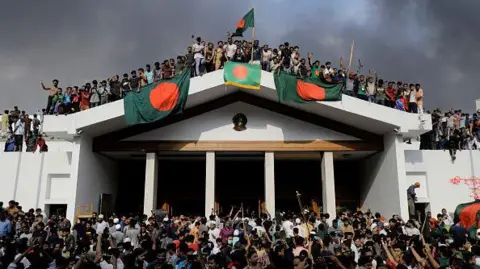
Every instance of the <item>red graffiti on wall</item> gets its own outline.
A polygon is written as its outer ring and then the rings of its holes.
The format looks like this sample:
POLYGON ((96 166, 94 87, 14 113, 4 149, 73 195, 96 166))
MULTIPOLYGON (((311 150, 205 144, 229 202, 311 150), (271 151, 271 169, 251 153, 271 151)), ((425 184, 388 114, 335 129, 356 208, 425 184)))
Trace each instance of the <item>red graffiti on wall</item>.
POLYGON ((471 197, 477 200, 480 199, 480 178, 476 177, 464 178, 457 176, 451 179, 450 178, 450 183, 454 185, 458 185, 463 182, 464 184, 468 186, 471 192, 470 197, 471 197))

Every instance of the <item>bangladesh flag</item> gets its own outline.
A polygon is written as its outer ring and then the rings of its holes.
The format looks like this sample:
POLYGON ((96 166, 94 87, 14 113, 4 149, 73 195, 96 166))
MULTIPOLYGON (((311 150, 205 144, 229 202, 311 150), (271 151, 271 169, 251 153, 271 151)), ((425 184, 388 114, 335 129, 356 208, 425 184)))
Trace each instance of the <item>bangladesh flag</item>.
POLYGON ((254 9, 252 8, 237 24, 236 28, 236 32, 232 35, 235 36, 237 36, 242 37, 244 32, 250 27, 254 27, 254 9))
POLYGON ((342 93, 343 83, 330 83, 315 77, 309 77, 302 79, 300 79, 295 76, 282 71, 280 74, 274 74, 274 80, 279 102, 286 102, 291 101, 299 103, 305 103, 311 101, 338 101, 342 99, 342 93))
POLYGON ((469 237, 476 238, 476 229, 480 228, 479 224, 480 220, 480 200, 477 200, 469 203, 459 204, 456 208, 454 215, 454 223, 460 222, 460 225, 467 229, 469 237))
POLYGON ((164 118, 171 114, 182 112, 187 100, 190 82, 190 69, 186 69, 180 74, 169 80, 162 80, 157 83, 148 85, 140 89, 138 93, 134 91, 127 94, 124 99, 125 120, 128 125, 140 124, 145 123, 150 123, 164 118))
POLYGON ((254 65, 229 61, 224 64, 224 80, 226 85, 231 85, 247 89, 260 90, 261 72, 260 65, 254 65))

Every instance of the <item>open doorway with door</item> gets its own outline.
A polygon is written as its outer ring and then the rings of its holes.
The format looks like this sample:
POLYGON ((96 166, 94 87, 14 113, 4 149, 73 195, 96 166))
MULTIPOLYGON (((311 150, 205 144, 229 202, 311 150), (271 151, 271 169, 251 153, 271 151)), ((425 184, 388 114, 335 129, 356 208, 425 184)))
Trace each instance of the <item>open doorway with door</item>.
POLYGON ((66 216, 67 208, 67 204, 46 204, 45 207, 45 213, 48 219, 50 219, 53 215, 60 216, 66 216))

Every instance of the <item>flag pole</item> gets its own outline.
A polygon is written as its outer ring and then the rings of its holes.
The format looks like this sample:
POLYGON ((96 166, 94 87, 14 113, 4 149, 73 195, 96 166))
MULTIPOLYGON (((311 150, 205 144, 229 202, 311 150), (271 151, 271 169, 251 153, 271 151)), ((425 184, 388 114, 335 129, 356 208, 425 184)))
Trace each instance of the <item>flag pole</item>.
MULTIPOLYGON (((253 55, 254 49, 255 33, 255 22, 252 28, 252 45, 251 60, 251 64, 253 64, 253 55)), ((253 9, 252 7, 253 13, 254 11, 254 7, 253 9)), ((254 18, 255 17, 254 13, 253 14, 254 18)))
POLYGON ((348 65, 347 73, 348 73, 351 67, 353 57, 354 45, 354 40, 352 40, 352 42, 350 52, 349 67, 348 65))
POLYGON ((253 57, 254 49, 255 33, 255 28, 253 25, 252 30, 252 45, 251 60, 251 64, 253 64, 253 57))

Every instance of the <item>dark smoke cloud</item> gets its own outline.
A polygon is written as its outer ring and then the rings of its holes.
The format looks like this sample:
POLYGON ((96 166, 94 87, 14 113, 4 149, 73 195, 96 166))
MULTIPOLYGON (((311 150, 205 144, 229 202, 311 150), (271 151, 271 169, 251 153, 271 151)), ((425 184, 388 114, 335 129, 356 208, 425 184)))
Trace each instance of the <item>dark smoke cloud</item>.
POLYGON ((436 0, 399 1, 389 0, 288 1, 280 0, 243 2, 239 1, 146 1, 130 1, 126 0, 108 1, 62 1, 47 0, 27 2, 6 1, 0 10, 0 109, 9 108, 18 105, 31 113, 44 106, 46 95, 39 87, 40 79, 48 83, 54 78, 58 78, 63 86, 79 85, 91 80, 105 78, 116 73, 122 73, 182 53, 190 43, 190 35, 195 34, 215 42, 224 38, 227 30, 233 29, 238 19, 253 5, 256 9, 256 38, 273 46, 285 41, 300 45, 303 57, 310 50, 322 62, 330 60, 336 64, 341 55, 348 62, 350 40, 355 40, 355 59, 360 58, 366 69, 376 70, 386 80, 398 80, 421 83, 424 87, 427 108, 439 107, 444 108, 456 107, 471 111, 474 107, 473 100, 480 97, 480 93, 474 81, 479 54, 480 37, 475 30, 480 24, 480 18, 476 16, 480 8, 480 2, 473 0, 452 1, 436 0))

